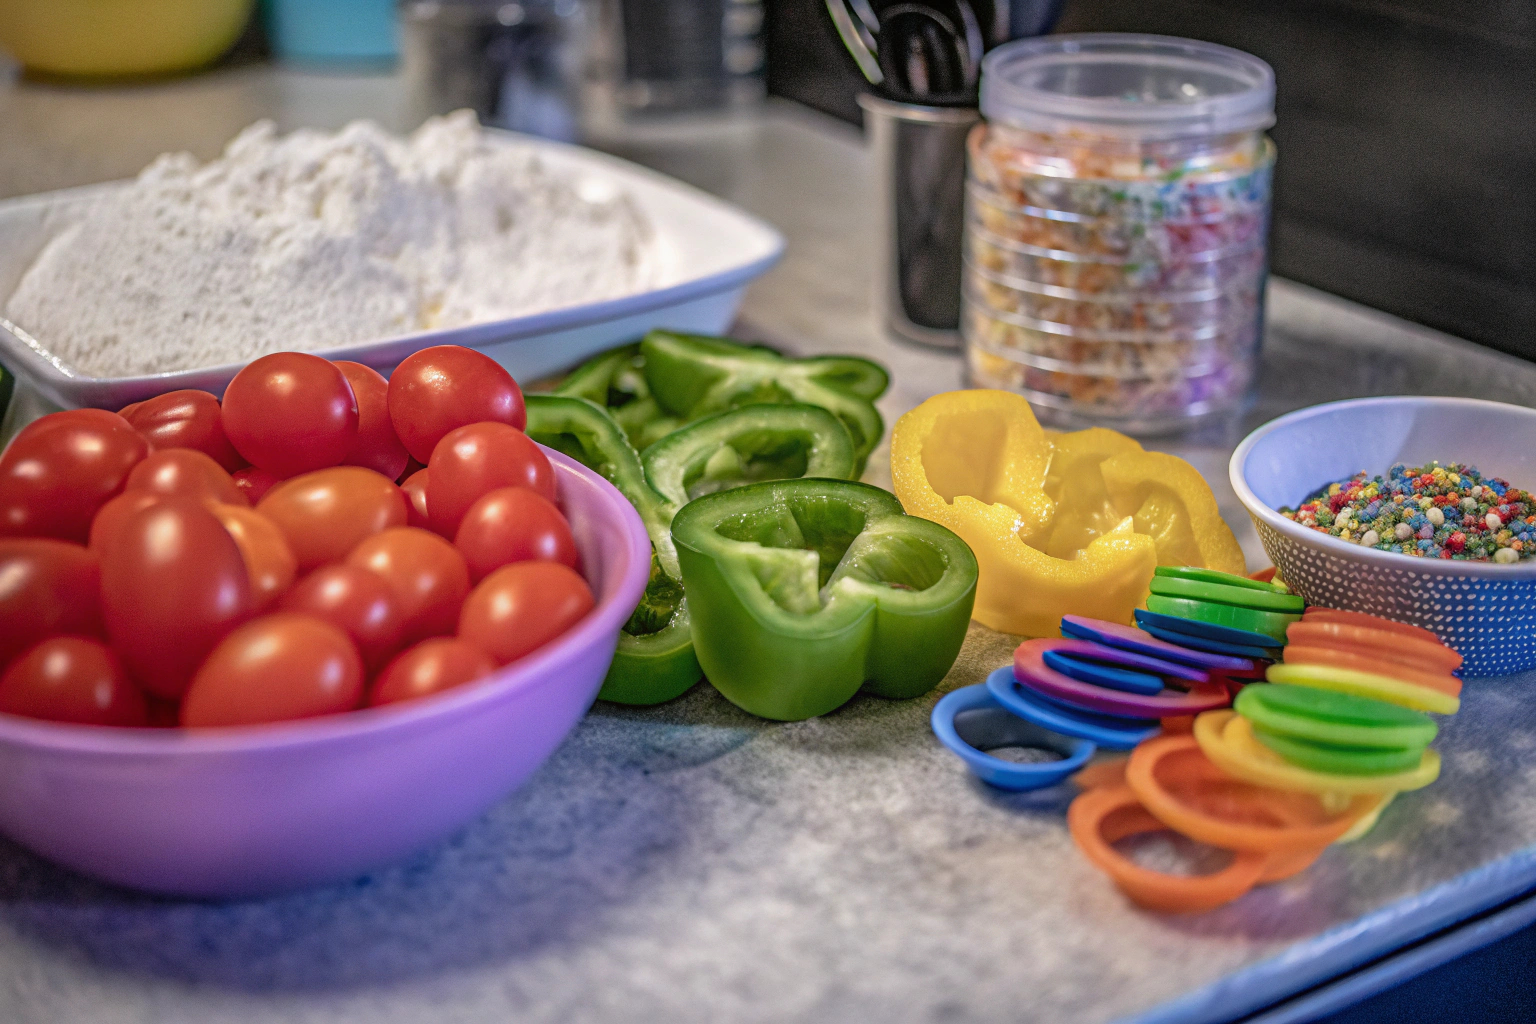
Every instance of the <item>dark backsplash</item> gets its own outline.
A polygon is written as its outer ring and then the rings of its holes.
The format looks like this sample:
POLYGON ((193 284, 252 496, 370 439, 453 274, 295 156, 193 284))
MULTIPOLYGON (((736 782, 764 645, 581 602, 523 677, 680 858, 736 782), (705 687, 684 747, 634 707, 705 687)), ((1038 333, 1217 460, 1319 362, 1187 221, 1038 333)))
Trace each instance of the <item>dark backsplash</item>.
MULTIPOLYGON (((1070 0, 1056 31, 1134 31, 1207 39, 1252 52, 1273 64, 1278 81, 1272 265, 1276 273, 1509 352, 1536 359, 1536 3, 1531 0, 1206 0, 1070 0)), ((821 0, 770 0, 769 89, 853 121, 859 80, 830 27, 821 0)))

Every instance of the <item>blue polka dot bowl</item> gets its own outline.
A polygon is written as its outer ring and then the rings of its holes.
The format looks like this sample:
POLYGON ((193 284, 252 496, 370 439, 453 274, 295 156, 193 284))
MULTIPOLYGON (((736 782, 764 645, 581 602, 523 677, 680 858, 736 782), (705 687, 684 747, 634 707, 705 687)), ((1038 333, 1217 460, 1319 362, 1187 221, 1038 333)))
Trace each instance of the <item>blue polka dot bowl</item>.
POLYGON ((1403 396, 1350 400, 1311 407, 1282 416, 1255 430, 1235 449, 1229 470, 1232 487, 1252 518, 1264 548, 1287 584, 1310 604, 1374 614, 1428 628, 1464 657, 1463 677, 1497 676, 1536 668, 1536 559, 1510 564, 1418 557, 1369 548, 1330 536, 1282 517, 1275 509, 1295 506, 1321 487, 1361 472, 1385 476, 1393 464, 1465 463, 1517 487, 1536 490, 1536 410, 1476 399, 1403 396))

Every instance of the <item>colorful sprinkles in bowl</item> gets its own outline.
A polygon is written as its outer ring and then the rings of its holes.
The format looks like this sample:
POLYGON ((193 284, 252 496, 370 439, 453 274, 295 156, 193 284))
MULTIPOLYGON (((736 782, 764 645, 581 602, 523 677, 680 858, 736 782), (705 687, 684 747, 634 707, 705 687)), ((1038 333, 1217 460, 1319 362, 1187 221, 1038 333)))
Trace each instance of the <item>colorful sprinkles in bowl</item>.
POLYGON ((1497 478, 1485 478, 1475 467, 1454 463, 1444 466, 1432 462, 1421 468, 1395 464, 1385 476, 1368 477, 1364 472, 1321 488, 1306 498, 1297 509, 1279 508, 1280 515, 1334 537, 1396 554, 1469 561, 1512 563, 1536 557, 1536 497, 1497 478))

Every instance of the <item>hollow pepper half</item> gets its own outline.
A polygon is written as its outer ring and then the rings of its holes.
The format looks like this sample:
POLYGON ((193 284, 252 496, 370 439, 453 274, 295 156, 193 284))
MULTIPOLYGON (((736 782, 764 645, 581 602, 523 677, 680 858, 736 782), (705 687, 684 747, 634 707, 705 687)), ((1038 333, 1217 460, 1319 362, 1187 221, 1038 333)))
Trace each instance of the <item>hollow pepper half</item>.
POLYGON ((1002 390, 965 390, 936 395, 901 418, 893 430, 891 446, 893 486, 907 512, 946 525, 972 546, 981 568, 975 618, 992 629, 1031 636, 1058 636, 1060 616, 1071 613, 1129 624, 1134 609, 1144 603, 1155 565, 1196 565, 1239 574, 1246 572, 1241 549, 1220 515, 1210 488, 1192 465, 1171 455, 1146 451, 1130 437, 1100 428, 1058 435, 1042 430, 1025 398, 1002 390))
POLYGON ((890 699, 914 698, 935 686, 951 667, 964 640, 976 592, 977 561, 962 540, 938 524, 904 514, 896 498, 884 490, 855 482, 806 478, 753 484, 700 497, 683 508, 672 521, 672 536, 692 606, 695 649, 708 679, 729 701, 760 717, 791 721, 829 713, 861 690, 890 699))
POLYGON ((641 601, 622 631, 615 657, 599 697, 621 703, 654 704, 676 697, 696 683, 702 674, 693 648, 690 607, 669 530, 674 514, 693 497, 758 480, 797 476, 848 477, 854 472, 853 442, 838 419, 821 408, 792 404, 745 407, 697 420, 637 454, 614 419, 591 400, 562 396, 528 395, 528 436, 573 457, 603 475, 637 508, 654 545, 651 576, 641 601))

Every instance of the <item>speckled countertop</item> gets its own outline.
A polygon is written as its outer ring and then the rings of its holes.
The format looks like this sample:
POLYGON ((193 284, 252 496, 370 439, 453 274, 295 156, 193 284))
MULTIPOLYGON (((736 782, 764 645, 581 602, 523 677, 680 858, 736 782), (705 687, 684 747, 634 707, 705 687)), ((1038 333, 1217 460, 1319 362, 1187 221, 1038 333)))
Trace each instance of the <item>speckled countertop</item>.
MULTIPOLYGON (((1432 789, 1397 800, 1366 841, 1332 849, 1306 874, 1197 919, 1138 913, 1072 850, 1062 819, 1070 790, 1009 797, 980 787, 930 736, 926 718, 937 695, 900 704, 861 698, 826 718, 786 726, 752 719, 702 685, 671 705, 644 711, 599 704, 530 784, 444 845, 353 884, 230 906, 163 901, 96 886, 0 840, 0 1020, 13 1023, 382 1024, 517 1021, 1106 1021, 1141 1015, 1170 1020, 1220 1020, 1248 1012, 1536 885, 1536 720, 1524 677, 1469 684, 1463 713, 1443 725, 1444 777, 1432 789)), ((868 167, 855 131, 777 105, 763 118, 725 127, 679 127, 606 145, 738 202, 779 226, 790 240, 787 259, 749 292, 739 331, 800 352, 854 351, 886 362, 896 383, 880 405, 889 422, 928 395, 962 385, 958 359, 887 340, 870 315, 868 167)), ((128 175, 164 149, 187 148, 207 157, 250 119, 331 127, 365 114, 399 129, 397 85, 389 78, 307 75, 248 66, 193 79, 101 92, 25 84, 0 91, 0 197, 128 175)), ((1204 471, 1255 565, 1264 557, 1226 482, 1226 457, 1244 431, 1280 412, 1317 401, 1379 393, 1473 394, 1529 404, 1536 398, 1536 367, 1284 282, 1273 283, 1259 399, 1241 419, 1164 446, 1204 471)), ((941 692, 975 682, 1010 657, 1013 639, 977 627, 941 692)))

